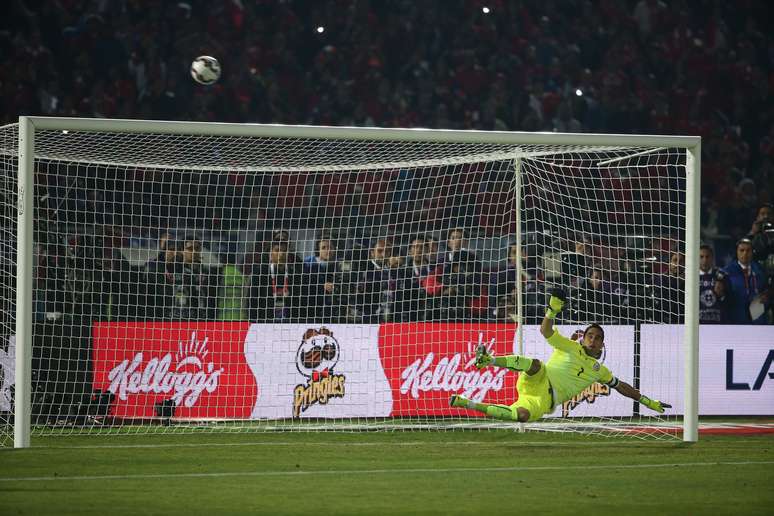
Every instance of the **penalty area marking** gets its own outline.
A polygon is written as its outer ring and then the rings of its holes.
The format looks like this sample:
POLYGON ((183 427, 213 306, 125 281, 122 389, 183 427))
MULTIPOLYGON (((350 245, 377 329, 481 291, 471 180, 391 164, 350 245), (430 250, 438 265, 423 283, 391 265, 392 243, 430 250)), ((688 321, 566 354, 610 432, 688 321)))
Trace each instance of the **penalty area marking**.
POLYGON ((66 481, 134 480, 167 479, 225 478, 230 477, 268 477, 322 475, 333 473, 337 475, 370 475, 415 474, 482 473, 522 472, 537 471, 576 470, 587 470, 642 469, 649 469, 682 467, 686 468, 697 467, 730 466, 771 465, 774 461, 717 461, 715 462, 697 462, 650 464, 591 465, 565 466, 525 466, 503 467, 469 468, 409 468, 354 470, 320 470, 223 472, 201 473, 183 473, 116 475, 43 476, 33 477, 16 477, 0 478, 0 483, 5 482, 66 481))

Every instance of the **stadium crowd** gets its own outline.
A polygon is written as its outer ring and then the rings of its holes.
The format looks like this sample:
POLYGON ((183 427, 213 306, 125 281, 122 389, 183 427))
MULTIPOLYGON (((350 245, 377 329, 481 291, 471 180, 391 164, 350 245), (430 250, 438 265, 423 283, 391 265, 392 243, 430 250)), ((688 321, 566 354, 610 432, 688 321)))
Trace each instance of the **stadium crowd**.
MULTIPOLYGON (((12 0, 0 21, 0 123, 13 123, 19 114, 36 115, 399 127, 615 133, 693 134, 702 136, 702 181, 701 318, 706 323, 771 323, 774 264, 774 117, 774 39, 765 25, 774 13, 767 2, 633 0, 624 2, 557 1, 341 2, 74 0, 12 0), (191 58, 204 53, 219 56, 225 72, 218 84, 204 89, 188 78, 191 58)), ((104 207, 114 202, 83 178, 76 187, 50 173, 45 179, 49 220, 60 222, 63 213, 86 214, 84 222, 102 227, 98 237, 65 234, 60 228, 38 242, 39 314, 86 313, 108 317, 143 317, 278 320, 384 320, 476 318, 509 321, 514 309, 516 250, 509 248, 507 262, 488 263, 466 241, 475 241, 478 216, 468 205, 454 205, 443 227, 425 227, 421 210, 413 220, 399 219, 402 238, 367 233, 375 213, 362 213, 341 233, 342 206, 312 205, 317 196, 297 195, 306 205, 285 205, 294 179, 277 175, 265 184, 244 184, 244 177, 221 175, 195 186, 224 192, 218 206, 161 202, 171 192, 140 192, 156 211, 116 218, 104 207), (230 220, 262 220, 258 247, 217 250, 217 265, 202 263, 207 227, 194 234, 161 224, 171 218, 222 226, 230 220), (155 258, 140 264, 128 262, 120 251, 138 227, 156 227, 155 258), (297 256, 290 232, 272 220, 315 221, 315 251, 305 258, 297 256)), ((550 246, 564 251, 560 281, 576 291, 575 317, 582 319, 679 321, 684 250, 654 240, 648 269, 622 256, 611 256, 616 245, 569 233, 550 246)), ((523 247, 528 318, 535 318, 547 277, 541 243, 529 241, 523 247)), ((390 199, 400 209, 400 189, 365 193, 390 199)))

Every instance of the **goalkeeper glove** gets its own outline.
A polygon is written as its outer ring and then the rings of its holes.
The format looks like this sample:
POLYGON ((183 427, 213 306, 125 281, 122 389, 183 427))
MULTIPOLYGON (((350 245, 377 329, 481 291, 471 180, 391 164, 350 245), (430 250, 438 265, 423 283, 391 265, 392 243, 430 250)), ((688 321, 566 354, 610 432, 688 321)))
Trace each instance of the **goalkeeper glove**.
POLYGON ((551 291, 547 309, 545 316, 550 319, 555 319, 558 314, 562 311, 567 300, 565 292, 561 289, 557 288, 551 291))
POLYGON ((666 408, 671 408, 671 405, 657 400, 653 400, 644 395, 642 395, 639 400, 640 403, 655 411, 659 413, 664 413, 666 408))
POLYGON ((486 367, 494 361, 494 357, 489 353, 484 344, 479 344, 476 349, 476 355, 474 364, 477 369, 482 369, 486 367))

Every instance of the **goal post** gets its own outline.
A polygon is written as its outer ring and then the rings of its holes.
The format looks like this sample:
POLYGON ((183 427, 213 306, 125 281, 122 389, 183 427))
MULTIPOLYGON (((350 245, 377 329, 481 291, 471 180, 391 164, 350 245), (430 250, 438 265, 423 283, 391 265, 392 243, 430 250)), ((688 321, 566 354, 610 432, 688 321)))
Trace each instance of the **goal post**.
POLYGON ((610 327, 609 358, 614 373, 637 387, 663 384, 665 395, 681 396, 678 418, 641 413, 638 407, 610 399, 593 390, 558 407, 554 414, 526 428, 666 438, 679 423, 683 441, 698 440, 698 278, 700 137, 334 127, 35 117, 19 117, 19 123, 0 128, 4 212, 14 211, 18 223, 0 228, 15 250, 16 282, 7 279, 3 291, 14 311, 0 317, 3 338, 15 347, 13 402, 0 426, 0 444, 6 445, 12 426, 14 447, 29 447, 31 435, 65 433, 110 433, 125 427, 144 432, 200 428, 232 431, 427 428, 484 428, 489 422, 468 411, 449 412, 447 398, 468 388, 486 402, 511 403, 516 393, 504 372, 485 376, 472 369, 471 346, 490 336, 498 354, 517 352, 548 359, 535 323, 550 284, 569 288, 572 307, 558 322, 564 332, 595 321, 610 327), (168 230, 177 234, 176 260, 209 246, 210 260, 219 267, 209 309, 153 312, 170 270, 151 271, 152 253, 171 248, 147 245, 168 230), (293 288, 275 272, 269 256, 274 245, 291 257, 302 249, 313 258, 296 266, 304 285, 270 310, 257 298, 293 288), (61 275, 55 294, 40 301, 39 255, 54 253, 38 241, 44 225, 73 265, 46 274, 61 275), (312 284, 309 274, 320 261, 319 241, 328 240, 340 257, 330 281, 312 284), (51 357, 35 355, 36 325, 69 331, 51 357), (386 251, 382 292, 369 293, 367 264, 380 244, 386 251), (212 330, 224 338, 222 358, 239 348, 244 365, 206 362, 217 355, 212 330), (641 376, 647 364, 659 363, 656 353, 679 360, 648 380, 641 376), (413 270, 421 277, 413 287, 409 262, 420 241, 426 260, 413 270), (108 249, 132 270, 106 270, 108 249), (668 282, 672 254, 683 273, 680 284, 668 282), (59 309, 62 295, 81 310, 77 319, 59 309), (224 272, 236 253, 241 284, 224 272), (516 280, 509 291, 508 255, 513 248, 516 280), (109 347, 120 339, 130 343, 122 355, 109 347), (127 293, 139 281, 143 294, 127 293), (593 287, 594 273, 605 288, 593 287), (308 299, 322 299, 313 310, 308 299))
MULTIPOLYGON (((698 438, 698 419, 699 405, 698 394, 699 372, 699 340, 698 329, 699 295, 698 274, 686 274, 685 307, 685 359, 684 420, 684 442, 696 442, 698 438)), ((688 148, 685 167, 687 180, 686 217, 686 271, 699 271, 700 211, 700 201, 701 149, 699 141, 693 146, 688 148)))

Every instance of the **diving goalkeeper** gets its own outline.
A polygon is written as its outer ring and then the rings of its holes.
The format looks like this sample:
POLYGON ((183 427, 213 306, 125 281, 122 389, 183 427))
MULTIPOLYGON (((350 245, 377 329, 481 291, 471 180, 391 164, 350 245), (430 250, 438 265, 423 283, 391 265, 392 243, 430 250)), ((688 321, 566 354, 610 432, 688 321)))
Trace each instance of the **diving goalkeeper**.
MULTIPOLYGON (((554 290, 550 295, 548 307, 540 328, 541 334, 555 350, 546 364, 535 358, 516 355, 495 357, 489 354, 484 345, 479 345, 476 351, 475 365, 479 370, 492 365, 520 372, 517 383, 518 401, 509 406, 474 402, 458 395, 453 395, 450 400, 451 407, 472 409, 498 419, 524 422, 535 421, 552 412, 554 407, 572 398, 594 382, 599 382, 617 390, 621 394, 633 399, 659 413, 672 406, 646 397, 629 384, 616 378, 607 367, 599 362, 604 346, 604 331, 599 324, 590 324, 583 333, 582 343, 568 339, 553 328, 554 320, 564 307, 567 298, 562 290, 554 290)), ((579 336, 581 332, 577 332, 573 337, 579 336)))

